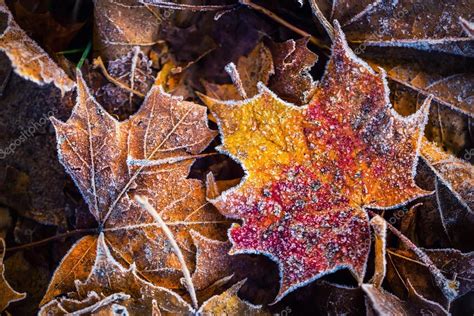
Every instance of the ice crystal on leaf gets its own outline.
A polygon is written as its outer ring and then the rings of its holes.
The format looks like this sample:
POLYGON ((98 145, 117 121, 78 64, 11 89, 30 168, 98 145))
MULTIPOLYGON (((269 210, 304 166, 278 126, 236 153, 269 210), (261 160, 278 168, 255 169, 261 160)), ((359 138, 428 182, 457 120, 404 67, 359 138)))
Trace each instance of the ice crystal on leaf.
POLYGON ((324 76, 309 104, 304 107, 297 107, 284 102, 263 86, 257 97, 239 102, 224 102, 207 98, 203 98, 218 120, 223 142, 221 151, 228 154, 241 163, 246 171, 246 176, 239 186, 227 191, 212 201, 225 216, 244 220, 242 226, 234 225, 229 232, 233 253, 258 253, 267 255, 278 263, 281 276, 278 300, 291 291, 323 275, 342 268, 349 268, 360 283, 363 279, 370 246, 369 223, 365 208, 391 208, 427 194, 414 183, 415 170, 420 143, 427 117, 429 100, 413 115, 405 118, 398 115, 390 105, 384 74, 378 74, 352 53, 337 22, 336 34, 331 57, 324 76))

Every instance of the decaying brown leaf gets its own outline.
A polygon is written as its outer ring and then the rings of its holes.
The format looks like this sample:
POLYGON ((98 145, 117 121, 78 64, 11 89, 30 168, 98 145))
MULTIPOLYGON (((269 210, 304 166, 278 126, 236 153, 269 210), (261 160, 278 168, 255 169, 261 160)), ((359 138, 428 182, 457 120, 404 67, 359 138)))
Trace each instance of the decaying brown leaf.
POLYGON ((291 40, 281 43, 271 42, 269 46, 272 54, 275 70, 275 74, 271 76, 268 85, 279 97, 289 102, 300 105, 308 102, 315 87, 315 83, 309 73, 310 68, 318 61, 318 56, 307 48, 308 39, 306 38, 295 40, 291 40))
MULTIPOLYGON (((473 37, 465 29, 460 22, 460 18, 470 21, 474 10, 472 1, 466 0, 452 0, 440 2, 435 0, 374 1, 368 0, 360 1, 355 5, 350 1, 334 1, 331 12, 326 11, 328 21, 339 19, 345 33, 350 42, 364 45, 364 49, 368 46, 375 46, 388 47, 393 46, 413 48, 423 50, 436 50, 473 57, 474 53, 469 44, 473 37)), ((313 5, 313 9, 321 2, 324 9, 328 1, 324 0, 309 0, 313 5)), ((322 16, 316 15, 320 20, 322 16)))
POLYGON ((226 70, 230 75, 233 81, 233 84, 225 84, 221 85, 205 82, 206 94, 214 98, 222 100, 241 100, 252 97, 258 93, 257 84, 259 82, 267 83, 270 77, 274 72, 273 62, 271 52, 263 43, 259 43, 250 53, 249 55, 240 57, 236 65, 230 64, 226 66, 226 70))
POLYGON ((74 86, 74 82, 67 76, 65 72, 50 59, 45 51, 41 48, 30 38, 26 34, 18 25, 14 20, 13 16, 6 5, 4 0, 0 0, 0 17, 7 20, 6 28, 0 36, 0 50, 6 53, 10 60, 14 69, 19 75, 40 85, 54 83, 63 93, 71 90, 74 86))
MULTIPOLYGON (((132 113, 135 112, 141 102, 151 87, 154 79, 151 67, 151 62, 148 57, 144 54, 138 46, 135 46, 124 56, 108 62, 107 69, 103 70, 112 82, 101 85, 95 94, 109 112, 119 113, 125 110, 132 113)), ((102 67, 101 60, 97 63, 102 67)))
POLYGON ((318 57, 307 48, 308 38, 303 38, 298 40, 290 40, 281 43, 277 43, 270 40, 266 41, 266 45, 262 42, 257 45, 248 56, 244 56, 239 59, 237 66, 230 64, 226 66, 226 70, 232 78, 233 84, 216 84, 207 82, 203 82, 208 96, 221 100, 241 100, 255 96, 257 93, 257 84, 261 82, 266 85, 280 97, 284 100, 300 105, 308 102, 315 88, 315 84, 309 72, 311 68, 316 62, 318 57))
POLYGON ((0 312, 4 311, 10 303, 18 301, 24 299, 27 295, 24 293, 20 293, 14 290, 5 279, 4 272, 5 274, 5 267, 3 261, 5 254, 5 249, 6 249, 4 240, 0 238, 0 296, 0 312))
POLYGON ((471 94, 474 87, 474 77, 472 74, 464 73, 453 75, 445 78, 432 74, 424 73, 409 65, 400 65, 387 70, 388 78, 409 88, 424 96, 433 95, 433 101, 472 117, 474 116, 474 95, 471 94))
POLYGON ((368 297, 369 305, 377 315, 419 315, 427 312, 430 315, 448 315, 448 313, 442 306, 435 302, 427 300, 421 296, 414 290, 409 281, 407 281, 409 288, 409 297, 407 301, 403 301, 381 288, 366 284, 362 285, 362 288, 368 297))
MULTIPOLYGON (((410 291, 411 286, 420 295, 426 298, 437 302, 449 309, 451 301, 445 299, 433 283, 431 275, 425 265, 417 260, 416 256, 412 252, 404 250, 389 249, 390 260, 394 265, 395 272, 399 281, 410 291), (410 286, 407 285, 407 280, 410 280, 410 286)), ((474 263, 474 252, 466 253, 453 249, 423 249, 432 260, 435 265, 448 277, 458 282, 458 298, 470 292, 474 284, 474 272, 471 267, 474 263)), ((392 279, 391 283, 395 282, 392 279)))
POLYGON ((55 18, 50 11, 42 12, 33 12, 24 6, 22 0, 14 2, 13 9, 16 21, 21 27, 24 30, 36 40, 44 47, 54 52, 59 52, 67 49, 68 46, 74 37, 84 25, 86 22, 81 22, 67 23, 67 25, 63 25, 58 21, 55 18))

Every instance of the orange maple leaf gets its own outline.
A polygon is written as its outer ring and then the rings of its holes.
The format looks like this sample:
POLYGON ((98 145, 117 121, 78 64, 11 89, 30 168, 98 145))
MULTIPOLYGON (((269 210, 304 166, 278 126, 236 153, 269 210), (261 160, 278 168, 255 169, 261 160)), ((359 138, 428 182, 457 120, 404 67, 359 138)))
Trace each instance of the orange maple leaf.
POLYGON ((426 194, 414 181, 416 162, 429 106, 429 99, 418 112, 407 118, 399 116, 390 105, 384 74, 379 75, 352 53, 337 22, 337 32, 326 72, 309 104, 302 108, 284 102, 262 85, 260 93, 253 98, 239 102, 224 102, 203 97, 217 119, 222 135, 223 145, 219 150, 230 155, 242 164, 247 175, 240 185, 227 191, 212 201, 224 215, 244 220, 242 226, 234 225, 228 232, 233 246, 230 253, 258 253, 267 255, 278 263, 281 275, 278 300, 291 291, 325 274, 344 268, 349 268, 360 283, 363 279, 370 246, 369 223, 365 208, 392 208, 426 194))

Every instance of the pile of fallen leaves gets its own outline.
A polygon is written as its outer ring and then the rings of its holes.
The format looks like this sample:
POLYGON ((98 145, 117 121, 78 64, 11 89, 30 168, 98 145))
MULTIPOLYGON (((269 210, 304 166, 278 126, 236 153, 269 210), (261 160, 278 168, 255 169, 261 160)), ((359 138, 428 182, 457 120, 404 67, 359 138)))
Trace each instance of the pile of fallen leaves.
POLYGON ((329 315, 471 315, 474 311, 474 166, 474 1, 464 0, 351 1, 347 0, 254 1, 68 0, 0 0, 0 311, 8 315, 169 315, 329 315))

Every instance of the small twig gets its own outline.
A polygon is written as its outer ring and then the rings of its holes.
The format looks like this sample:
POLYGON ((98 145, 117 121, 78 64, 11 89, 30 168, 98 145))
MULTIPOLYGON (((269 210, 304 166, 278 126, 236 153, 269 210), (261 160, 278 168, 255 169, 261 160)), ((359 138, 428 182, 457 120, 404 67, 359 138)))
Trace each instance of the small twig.
POLYGON ((141 196, 137 195, 135 199, 143 209, 145 209, 154 219, 159 225, 162 230, 170 243, 181 265, 182 270, 187 289, 190 295, 194 308, 197 309, 198 307, 198 303, 194 286, 191 276, 190 272, 186 264, 183 254, 176 241, 173 234, 161 217, 152 205, 148 201, 147 199, 141 196))
MULTIPOLYGON (((388 229, 402 241, 410 250, 414 252, 417 256, 426 266, 432 274, 438 286, 449 301, 451 301, 456 297, 458 293, 456 289, 459 283, 453 280, 449 280, 444 276, 440 270, 432 261, 426 253, 419 248, 408 238, 392 225, 386 221, 388 229)), ((373 216, 379 215, 375 213, 375 212, 368 210, 369 214, 373 216)))
POLYGON ((41 240, 13 247, 10 247, 5 250, 9 252, 39 246, 45 244, 58 239, 61 239, 69 237, 80 234, 84 234, 97 232, 97 228, 91 228, 89 229, 79 229, 60 234, 41 240))
POLYGON ((123 89, 135 94, 136 95, 142 98, 146 97, 145 96, 144 94, 129 87, 124 83, 117 79, 111 76, 108 72, 100 56, 94 60, 94 67, 99 67, 106 78, 111 82, 123 89))
POLYGON ((271 11, 261 6, 256 4, 249 0, 240 0, 239 2, 243 5, 245 5, 253 9, 262 13, 275 21, 280 24, 286 27, 296 33, 304 37, 308 37, 310 42, 319 47, 325 50, 330 50, 330 48, 321 41, 315 37, 308 33, 295 26, 278 16, 271 11))
POLYGON ((166 9, 180 10, 201 11, 216 11, 227 10, 232 9, 237 7, 237 4, 227 5, 199 5, 183 4, 175 3, 167 1, 155 0, 140 0, 139 2, 144 5, 154 6, 159 8, 166 9))

